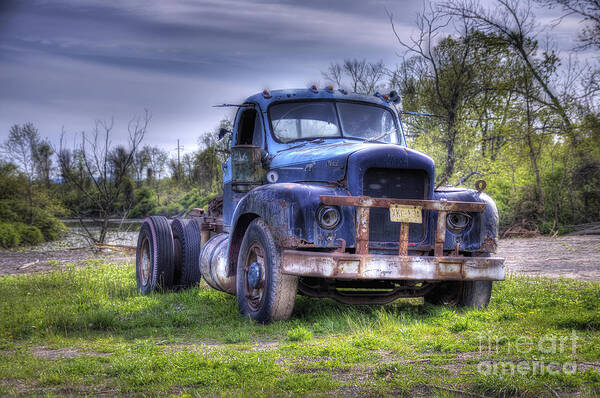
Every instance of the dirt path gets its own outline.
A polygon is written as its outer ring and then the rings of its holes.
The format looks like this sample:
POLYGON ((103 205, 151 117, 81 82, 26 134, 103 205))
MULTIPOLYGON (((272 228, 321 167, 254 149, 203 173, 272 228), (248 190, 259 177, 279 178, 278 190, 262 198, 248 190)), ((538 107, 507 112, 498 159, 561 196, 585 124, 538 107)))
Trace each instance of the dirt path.
MULTIPOLYGON (((546 276, 554 278, 564 277, 590 281, 600 281, 600 236, 596 235, 585 236, 543 237, 516 239, 505 239, 500 241, 498 255, 505 258, 508 271, 527 276, 546 276)), ((90 250, 82 249, 73 250, 54 248, 49 250, 11 251, 0 251, 0 274, 19 274, 51 271, 67 264, 90 259, 104 259, 111 262, 134 261, 134 256, 125 253, 115 252, 94 252, 90 250)))
POLYGON ((586 235, 584 236, 566 236, 553 238, 547 237, 505 239, 500 241, 498 255, 505 258, 508 271, 527 276, 547 276, 553 278, 565 277, 589 281, 600 281, 600 235, 586 235))
POLYGON ((135 260, 134 256, 120 252, 95 252, 89 249, 54 249, 56 250, 38 251, 0 251, 0 275, 7 274, 24 274, 38 272, 46 272, 55 270, 65 266, 66 264, 79 262, 92 259, 100 259, 112 262, 121 262, 125 261, 134 262, 135 260))

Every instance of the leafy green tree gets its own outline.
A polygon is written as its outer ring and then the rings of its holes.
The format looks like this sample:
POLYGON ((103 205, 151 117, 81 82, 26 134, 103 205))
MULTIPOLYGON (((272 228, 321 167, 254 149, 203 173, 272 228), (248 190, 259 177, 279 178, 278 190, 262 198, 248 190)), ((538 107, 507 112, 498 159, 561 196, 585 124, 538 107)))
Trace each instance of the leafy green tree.
POLYGON ((21 126, 17 125, 13 125, 9 131, 9 135, 3 146, 4 153, 9 159, 19 166, 21 170, 27 178, 27 194, 30 211, 28 217, 29 224, 33 221, 33 209, 34 205, 33 200, 34 194, 33 189, 33 182, 35 175, 36 164, 35 157, 40 139, 38 131, 32 123, 27 123, 21 126))

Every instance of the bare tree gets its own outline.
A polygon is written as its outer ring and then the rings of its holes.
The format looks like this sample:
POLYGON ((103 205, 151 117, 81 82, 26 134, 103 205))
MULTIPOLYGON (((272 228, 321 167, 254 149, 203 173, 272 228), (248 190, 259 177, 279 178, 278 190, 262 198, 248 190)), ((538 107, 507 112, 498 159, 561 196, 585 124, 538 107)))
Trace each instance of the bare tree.
POLYGON ((135 177, 136 181, 141 182, 144 177, 144 170, 148 167, 149 161, 149 155, 147 150, 148 146, 144 146, 141 150, 137 151, 134 157, 134 162, 133 167, 135 171, 135 177))
POLYGON ((374 94, 383 84, 386 77, 386 70, 385 66, 381 60, 377 62, 369 62, 365 60, 351 59, 345 59, 342 64, 336 63, 332 63, 329 67, 327 71, 322 73, 324 79, 328 82, 345 89, 356 93, 360 93, 370 95, 374 94))
POLYGON ((550 8, 560 8, 564 13, 558 20, 559 23, 564 17, 571 15, 576 15, 582 18, 582 27, 579 33, 579 37, 580 45, 576 48, 580 50, 591 48, 600 49, 600 0, 537 0, 537 2, 550 8))
POLYGON ((66 183, 70 185, 87 199, 93 207, 93 214, 78 214, 81 227, 86 233, 88 239, 94 243, 105 243, 110 217, 115 215, 117 211, 115 204, 126 187, 125 181, 133 163, 135 154, 144 137, 151 118, 150 113, 146 110, 143 116, 132 120, 128 126, 128 147, 112 147, 111 136, 113 132, 114 122, 96 121, 92 134, 81 133, 81 138, 75 150, 79 157, 81 168, 79 172, 74 168, 71 152, 64 145, 64 132, 61 138, 58 160, 62 175, 66 183), (97 236, 85 226, 82 219, 91 216, 100 223, 100 231, 97 236))
POLYGON ((34 159, 37 177, 41 181, 49 188, 50 183, 50 179, 53 168, 52 161, 52 156, 54 155, 54 151, 50 143, 46 140, 42 140, 35 146, 34 155, 34 159))
POLYGON ((14 125, 10 128, 9 135, 3 146, 3 151, 8 158, 19 166, 24 173, 25 173, 32 181, 35 175, 35 151, 39 141, 39 133, 32 123, 27 123, 22 126, 14 125))

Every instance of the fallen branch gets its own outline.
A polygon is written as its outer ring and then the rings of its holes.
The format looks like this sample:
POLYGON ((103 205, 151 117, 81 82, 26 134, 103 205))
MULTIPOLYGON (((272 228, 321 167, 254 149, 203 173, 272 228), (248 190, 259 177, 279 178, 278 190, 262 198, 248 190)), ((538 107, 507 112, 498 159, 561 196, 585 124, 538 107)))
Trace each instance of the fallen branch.
POLYGON ((38 259, 36 260, 22 265, 17 268, 19 270, 27 268, 31 266, 39 263, 41 261, 38 259))

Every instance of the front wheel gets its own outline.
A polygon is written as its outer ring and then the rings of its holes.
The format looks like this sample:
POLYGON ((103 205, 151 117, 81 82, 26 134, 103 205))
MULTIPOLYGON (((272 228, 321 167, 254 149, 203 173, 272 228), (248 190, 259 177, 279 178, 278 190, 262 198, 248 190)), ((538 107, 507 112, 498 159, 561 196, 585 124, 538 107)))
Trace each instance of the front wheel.
POLYGON ((474 308, 485 308, 490 303, 492 288, 492 281, 451 281, 447 282, 441 282, 428 293, 424 297, 425 302, 437 305, 460 306, 474 308))
POLYGON ((242 315, 247 316, 260 323, 267 323, 272 321, 285 320, 289 318, 293 310, 299 277, 282 274, 281 269, 281 250, 275 241, 266 223, 260 219, 255 219, 250 224, 244 235, 240 249, 237 266, 236 285, 236 292, 239 309, 242 315))

